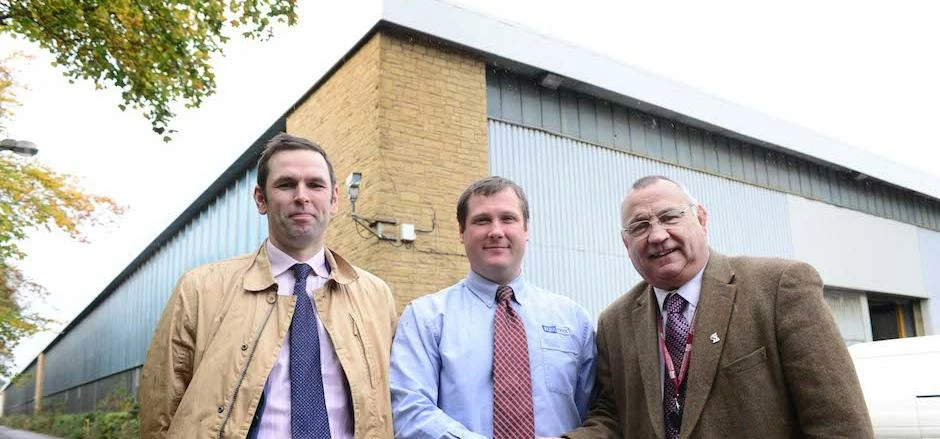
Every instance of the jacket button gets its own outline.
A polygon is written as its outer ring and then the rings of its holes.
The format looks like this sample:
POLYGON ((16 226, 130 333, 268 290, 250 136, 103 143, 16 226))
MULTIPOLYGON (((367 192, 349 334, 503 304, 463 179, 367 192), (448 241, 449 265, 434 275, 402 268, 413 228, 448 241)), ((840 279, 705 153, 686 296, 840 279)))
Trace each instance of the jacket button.
POLYGON ((242 346, 241 344, 241 349, 242 351, 246 351, 248 349, 248 345, 247 344, 243 344, 242 346))
POLYGON ((222 413, 224 412, 224 408, 223 406, 219 406, 218 409, 218 413, 222 413))
POLYGON ((275 294, 268 294, 266 301, 270 304, 274 304, 276 301, 276 299, 275 294))

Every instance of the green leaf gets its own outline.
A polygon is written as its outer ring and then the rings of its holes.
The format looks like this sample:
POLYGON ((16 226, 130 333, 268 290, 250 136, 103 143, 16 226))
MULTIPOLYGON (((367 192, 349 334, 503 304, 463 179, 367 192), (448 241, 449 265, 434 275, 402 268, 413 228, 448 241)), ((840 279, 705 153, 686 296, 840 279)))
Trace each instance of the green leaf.
POLYGON ((178 103, 188 107, 198 107, 204 99, 214 93, 216 85, 212 67, 209 62, 213 56, 222 54, 222 48, 232 33, 250 38, 269 37, 276 22, 295 23, 297 18, 295 0, 178 0, 167 2, 160 0, 16 0, 9 2, 0 1, 0 16, 7 17, 0 31, 14 34, 35 42, 54 55, 54 64, 62 68, 70 83, 78 79, 91 79, 96 86, 120 89, 123 101, 118 108, 143 108, 155 134, 162 134, 176 114, 170 109, 178 103))

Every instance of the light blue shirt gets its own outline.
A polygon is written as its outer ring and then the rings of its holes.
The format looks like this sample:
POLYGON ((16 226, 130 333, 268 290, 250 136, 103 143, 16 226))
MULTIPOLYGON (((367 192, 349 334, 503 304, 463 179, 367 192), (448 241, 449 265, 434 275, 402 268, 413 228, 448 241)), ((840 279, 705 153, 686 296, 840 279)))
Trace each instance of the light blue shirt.
MULTIPOLYGON (((495 292, 499 286, 471 271, 466 279, 440 292, 417 299, 407 306, 399 321, 391 352, 390 383, 395 436, 399 438, 480 438, 493 436, 493 396, 492 377, 495 292)), ((520 276, 509 284, 515 293, 514 308, 525 323, 532 385, 536 436, 558 436, 579 426, 587 413, 595 378, 595 351, 593 321, 582 307, 566 297, 551 293, 529 284, 520 276)))

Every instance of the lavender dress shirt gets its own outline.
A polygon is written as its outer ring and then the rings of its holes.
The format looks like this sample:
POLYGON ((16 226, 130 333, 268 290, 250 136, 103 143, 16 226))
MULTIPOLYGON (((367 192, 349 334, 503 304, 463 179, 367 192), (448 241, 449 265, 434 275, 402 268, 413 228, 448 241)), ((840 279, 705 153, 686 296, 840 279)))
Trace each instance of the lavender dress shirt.
MULTIPOLYGON (((327 412, 332 439, 353 438, 354 430, 351 397, 347 380, 341 365, 337 357, 330 337, 322 324, 318 319, 321 364, 327 412)), ((258 430, 257 439, 282 439, 291 437, 290 409, 289 344, 285 339, 265 386, 265 402, 258 430)), ((278 295, 292 295, 296 281, 290 268, 298 262, 267 240, 266 248, 273 275, 278 286, 278 295)), ((330 270, 326 263, 324 250, 322 249, 312 258, 306 262, 314 269, 306 283, 307 293, 313 301, 312 293, 324 285, 329 276, 330 270)))

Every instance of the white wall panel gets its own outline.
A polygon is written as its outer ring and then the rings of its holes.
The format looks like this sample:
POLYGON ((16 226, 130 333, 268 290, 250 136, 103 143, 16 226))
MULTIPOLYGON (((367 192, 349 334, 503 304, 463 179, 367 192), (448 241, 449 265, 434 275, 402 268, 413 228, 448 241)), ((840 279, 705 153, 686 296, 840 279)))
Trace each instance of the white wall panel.
POLYGON ((923 229, 918 229, 918 237, 925 282, 929 297, 927 301, 923 302, 922 309, 924 317, 924 328, 927 335, 940 334, 940 233, 923 229))
POLYGON ((512 179, 524 188, 529 198, 531 214, 530 242, 522 268, 529 280, 554 292, 572 297, 595 316, 611 302, 641 280, 629 260, 620 238, 620 203, 634 181, 645 175, 662 174, 683 182, 705 207, 709 216, 709 237, 711 245, 721 253, 792 257, 786 198, 781 193, 575 140, 538 130, 492 120, 489 123, 490 173, 512 179))
POLYGON ((853 289, 928 298, 918 241, 917 227, 822 203, 788 195, 789 213, 794 256, 815 266, 827 285, 853 289))

